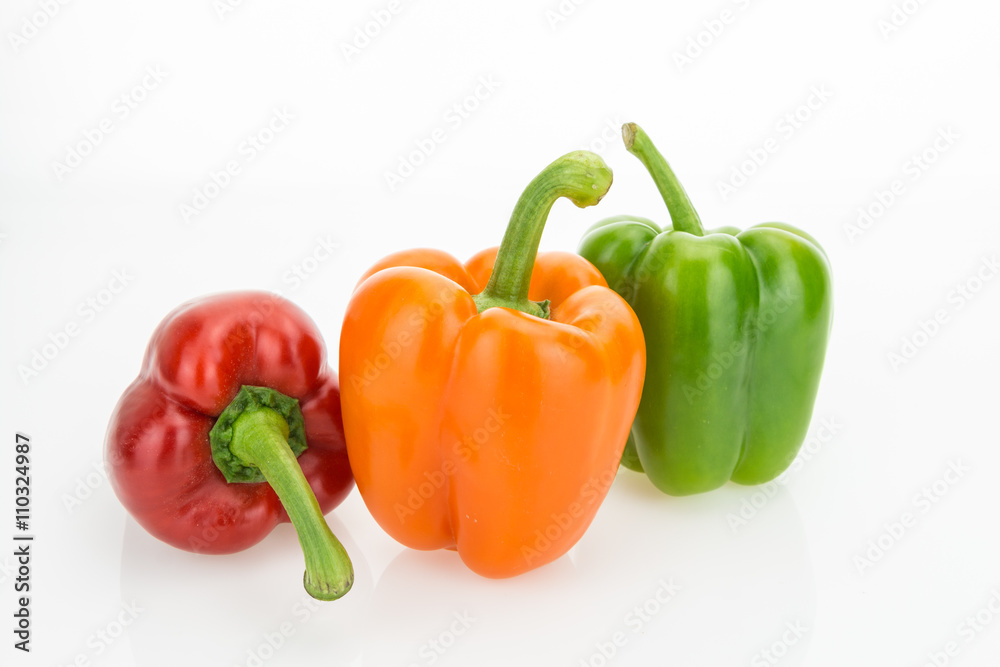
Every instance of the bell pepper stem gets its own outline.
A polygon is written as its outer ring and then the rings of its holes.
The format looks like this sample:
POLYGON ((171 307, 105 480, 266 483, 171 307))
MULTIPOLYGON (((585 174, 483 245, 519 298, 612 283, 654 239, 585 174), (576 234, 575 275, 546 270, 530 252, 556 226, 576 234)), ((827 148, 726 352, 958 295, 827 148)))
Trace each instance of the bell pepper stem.
POLYGON ((262 408, 243 412, 233 424, 233 436, 230 448, 233 454, 246 464, 258 468, 279 497, 297 532, 305 560, 304 587, 311 596, 320 600, 335 600, 347 593, 353 584, 354 576, 353 567, 345 549, 333 534, 323 516, 316 498, 304 475, 288 442, 289 426, 284 417, 272 409, 262 408))
POLYGON ((668 209, 674 230, 686 232, 698 236, 704 236, 703 225, 689 197, 668 163, 643 130, 634 123, 625 123, 622 128, 623 139, 626 149, 640 160, 652 177, 668 209))
POLYGON ((530 182, 517 202, 500 246, 491 276, 484 290, 473 298, 480 313, 491 307, 506 307, 548 319, 548 302, 540 303, 528 300, 529 286, 540 240, 548 214, 557 199, 565 196, 580 208, 596 205, 608 191, 612 182, 612 172, 600 157, 588 151, 575 151, 562 156, 550 164, 530 182))

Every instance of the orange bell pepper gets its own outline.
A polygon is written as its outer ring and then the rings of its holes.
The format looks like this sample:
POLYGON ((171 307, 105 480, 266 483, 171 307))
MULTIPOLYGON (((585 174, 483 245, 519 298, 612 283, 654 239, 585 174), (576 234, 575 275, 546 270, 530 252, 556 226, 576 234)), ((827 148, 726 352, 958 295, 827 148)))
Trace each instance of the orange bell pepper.
POLYGON ((386 257, 364 276, 348 305, 341 336, 342 408, 349 459, 362 497, 378 523, 401 544, 418 549, 454 548, 472 571, 493 578, 513 576, 555 560, 575 544, 592 521, 613 480, 640 397, 645 367, 645 347, 639 322, 627 303, 609 288, 600 273, 582 257, 567 253, 536 254, 545 221, 554 200, 565 196, 581 208, 598 203, 611 185, 611 170, 593 153, 575 152, 556 160, 533 180, 517 203, 501 247, 480 252, 465 265, 443 251, 410 250, 386 257))

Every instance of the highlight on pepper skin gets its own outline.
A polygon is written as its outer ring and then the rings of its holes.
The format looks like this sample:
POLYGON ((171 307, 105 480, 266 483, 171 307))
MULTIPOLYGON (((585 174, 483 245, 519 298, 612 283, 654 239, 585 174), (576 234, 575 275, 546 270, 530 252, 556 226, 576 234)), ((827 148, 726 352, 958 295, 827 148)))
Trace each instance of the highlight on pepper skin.
POLYGON ((555 199, 566 196, 579 206, 595 205, 611 185, 611 172, 596 155, 577 151, 555 161, 533 180, 517 203, 500 247, 480 252, 464 264, 444 251, 405 250, 383 259, 362 278, 348 306, 341 335, 340 368, 346 383, 342 400, 348 451, 358 488, 370 512, 383 529, 402 544, 417 549, 454 549, 473 572, 495 578, 514 576, 553 561, 571 548, 587 529, 613 480, 640 394, 646 353, 639 323, 628 304, 610 289, 592 264, 572 253, 536 253, 545 220, 555 199))
POLYGON ((672 169, 641 128, 630 122, 622 127, 626 148, 642 162, 664 199, 672 222, 662 227, 647 219, 623 214, 594 224, 582 239, 578 251, 599 269, 610 285, 630 303, 641 323, 649 346, 644 391, 622 459, 622 466, 645 473, 658 489, 672 495, 687 495, 716 489, 729 481, 750 485, 772 481, 791 464, 806 436, 820 380, 832 321, 832 282, 828 258, 818 242, 806 233, 783 223, 763 223, 742 231, 732 226, 706 230, 672 169))
POLYGON ((333 600, 348 592, 353 582, 353 568, 343 548, 322 517, 345 498, 354 485, 345 449, 337 377, 327 366, 323 340, 314 323, 295 305, 276 295, 254 291, 210 295, 184 304, 168 315, 153 333, 138 377, 120 398, 109 423, 105 446, 105 458, 112 487, 122 504, 147 532, 175 547, 199 553, 224 554, 243 550, 262 540, 279 522, 293 522, 305 557, 304 587, 316 599, 333 600))

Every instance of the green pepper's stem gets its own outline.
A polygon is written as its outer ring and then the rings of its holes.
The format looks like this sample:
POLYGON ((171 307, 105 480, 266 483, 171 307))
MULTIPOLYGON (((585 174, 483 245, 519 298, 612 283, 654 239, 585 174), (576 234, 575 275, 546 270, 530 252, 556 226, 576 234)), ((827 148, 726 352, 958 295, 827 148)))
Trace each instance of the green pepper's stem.
POLYGON ((704 234, 702 223, 687 194, 669 165, 643 130, 634 123, 625 123, 621 129, 626 149, 640 160, 652 177, 670 213, 673 229, 700 236, 704 234))
POLYGON ((607 192, 612 182, 612 172, 600 157, 588 151, 575 151, 562 156, 549 165, 531 181, 516 204, 501 244, 491 276, 484 291, 473 297, 480 312, 492 307, 507 307, 544 318, 548 318, 548 304, 528 301, 528 292, 539 243, 549 211, 558 198, 567 197, 577 206, 581 208, 597 204, 607 192))
POLYGON ((354 574, 351 562, 344 548, 331 531, 323 516, 318 503, 288 443, 289 427, 284 417, 268 407, 244 411, 232 425, 233 435, 229 450, 245 464, 258 468, 280 499, 296 530, 305 558, 304 586, 312 597, 322 600, 335 600, 347 593, 353 584, 354 574))

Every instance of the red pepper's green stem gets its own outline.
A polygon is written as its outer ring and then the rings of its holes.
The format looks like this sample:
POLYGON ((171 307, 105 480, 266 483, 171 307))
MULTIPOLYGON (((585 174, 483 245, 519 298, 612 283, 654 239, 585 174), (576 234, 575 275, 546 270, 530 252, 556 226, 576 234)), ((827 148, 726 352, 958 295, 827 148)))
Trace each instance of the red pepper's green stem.
POLYGON ((674 230, 686 232, 698 236, 704 236, 704 230, 699 217, 690 199, 669 165, 643 130, 634 123, 625 123, 621 129, 626 149, 640 160, 652 177, 669 211, 674 230))
POLYGON ((353 584, 354 574, 351 562, 344 548, 331 531, 323 516, 318 503, 288 443, 289 427, 284 417, 272 409, 264 407, 243 412, 233 424, 233 437, 229 450, 245 464, 258 468, 279 497, 297 532, 305 558, 304 586, 312 597, 322 600, 335 600, 347 593, 353 584))
POLYGON ((528 301, 528 290, 540 240, 548 214, 555 201, 561 197, 567 197, 580 208, 597 204, 607 192, 612 182, 612 172, 600 157, 588 151, 577 151, 565 155, 554 161, 531 181, 516 204, 501 244, 489 282, 483 292, 473 297, 480 312, 492 307, 506 307, 544 318, 548 318, 548 304, 528 301))

